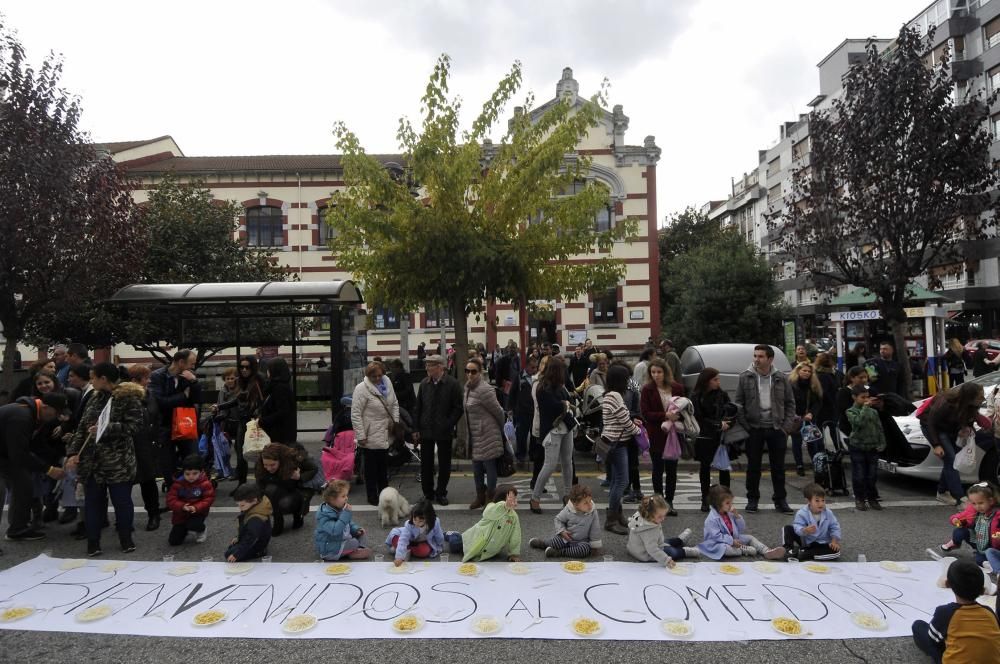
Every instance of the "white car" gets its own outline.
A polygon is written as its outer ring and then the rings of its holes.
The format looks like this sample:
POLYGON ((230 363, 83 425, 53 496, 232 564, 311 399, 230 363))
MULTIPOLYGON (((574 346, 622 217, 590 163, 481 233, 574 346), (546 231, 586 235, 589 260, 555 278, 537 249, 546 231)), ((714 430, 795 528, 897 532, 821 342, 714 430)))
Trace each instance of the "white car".
MULTIPOLYGON (((888 473, 904 475, 937 481, 941 471, 941 460, 931 452, 931 447, 921 429, 920 422, 913 414, 894 418, 908 444, 907 458, 893 459, 879 459, 878 464, 880 469, 888 473)), ((978 456, 980 461, 978 469, 973 472, 961 474, 962 483, 972 483, 980 481, 990 481, 996 484, 1000 483, 1000 452, 994 438, 992 430, 976 430, 976 443, 980 449, 978 456)), ((988 397, 993 390, 1000 389, 1000 370, 966 381, 982 384, 988 397)), ((985 415, 985 403, 981 412, 985 415)))

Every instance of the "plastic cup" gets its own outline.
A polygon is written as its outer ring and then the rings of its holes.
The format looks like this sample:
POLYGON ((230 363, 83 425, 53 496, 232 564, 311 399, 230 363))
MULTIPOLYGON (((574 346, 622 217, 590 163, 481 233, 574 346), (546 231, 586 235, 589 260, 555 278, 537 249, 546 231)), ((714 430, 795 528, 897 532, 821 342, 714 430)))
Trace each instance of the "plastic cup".
POLYGON ((52 558, 54 554, 53 555, 53 551, 50 547, 41 551, 41 555, 50 558, 52 558))
POLYGON ((859 554, 857 558, 857 562, 860 563, 867 563, 867 559, 866 554, 859 554))
POLYGON ((213 556, 209 555, 208 555, 201 557, 201 562, 206 563, 210 563, 214 561, 213 556))
POLYGON ((444 563, 448 563, 450 559, 450 553, 448 552, 441 552, 439 556, 440 560, 440 562, 444 563))
POLYGON ((162 561, 165 563, 170 563, 174 562, 174 555, 172 554, 166 554, 162 557, 162 561))
POLYGON ((614 556, 610 554, 608 554, 603 556, 603 560, 605 563, 609 563, 614 561, 614 556))
POLYGON ((374 557, 374 561, 377 563, 383 563, 385 559, 385 555, 381 553, 377 553, 374 557))
POLYGON ((265 556, 262 556, 260 560, 262 564, 263 563, 271 563, 273 558, 269 555, 265 556))

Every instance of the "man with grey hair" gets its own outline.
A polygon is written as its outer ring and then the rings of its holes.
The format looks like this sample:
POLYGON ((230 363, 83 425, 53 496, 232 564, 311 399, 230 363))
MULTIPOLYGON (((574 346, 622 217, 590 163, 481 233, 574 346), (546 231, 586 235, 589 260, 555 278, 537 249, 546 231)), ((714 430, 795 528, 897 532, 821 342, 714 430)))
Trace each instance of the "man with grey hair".
POLYGON ((72 343, 66 346, 65 359, 65 363, 63 367, 57 371, 57 375, 60 385, 66 385, 67 383, 70 369, 79 365, 91 363, 87 347, 81 343, 72 343))
POLYGON ((412 438, 421 445, 421 480, 424 497, 428 500, 435 500, 441 505, 448 505, 447 488, 450 477, 453 440, 456 426, 463 413, 463 402, 462 388, 456 379, 446 373, 444 357, 436 354, 425 357, 427 377, 421 381, 414 408, 413 419, 415 431, 412 438), (438 453, 438 470, 436 487, 434 460, 435 445, 438 453))

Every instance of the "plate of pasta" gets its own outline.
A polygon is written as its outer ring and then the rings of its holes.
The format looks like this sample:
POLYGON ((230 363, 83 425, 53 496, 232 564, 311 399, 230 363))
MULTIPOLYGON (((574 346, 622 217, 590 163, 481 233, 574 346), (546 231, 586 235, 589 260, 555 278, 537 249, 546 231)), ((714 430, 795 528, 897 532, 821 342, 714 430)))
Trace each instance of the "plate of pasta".
POLYGON ((781 568, 778 564, 770 561, 757 561, 751 564, 752 569, 753 569, 759 573, 766 574, 775 574, 779 572, 781 568))
POLYGON ((879 567, 887 571, 899 573, 908 573, 912 570, 908 565, 890 560, 884 560, 879 563, 879 567))
POLYGON ((0 622, 13 622, 27 618, 31 616, 36 612, 35 606, 25 605, 6 608, 0 611, 0 622))
POLYGON ((810 572, 818 574, 829 574, 832 570, 831 566, 821 563, 813 562, 803 563, 802 568, 810 572))
POLYGON ((780 634, 791 637, 800 637, 807 634, 801 622, 797 619, 785 616, 780 616, 771 619, 771 625, 774 630, 780 634))
POLYGON ((666 635, 675 638, 691 638, 694 634, 694 627, 689 621, 677 618, 667 618, 661 622, 661 628, 666 635))
POLYGON ((504 621, 496 616, 488 615, 477 615, 472 618, 471 625, 471 629, 476 633, 482 635, 491 635, 499 633, 503 629, 504 621))
POLYGON ((397 566, 393 563, 389 563, 387 566, 387 572, 391 574, 406 574, 410 572, 410 564, 404 561, 401 565, 397 566))
POLYGON ((676 563, 671 567, 667 567, 667 570, 671 573, 680 576, 689 576, 693 574, 694 570, 693 566, 689 563, 676 563))
POLYGON ((193 627, 210 627, 226 620, 228 614, 224 611, 214 609, 201 612, 195 615, 192 620, 193 627))
POLYGON ((101 572, 114 572, 122 570, 128 567, 128 563, 123 561, 110 561, 101 566, 101 572))
POLYGON ((474 563, 462 563, 457 569, 457 574, 464 576, 477 576, 480 572, 479 566, 474 563))
POLYGON ((346 563, 335 563, 327 566, 324 571, 328 575, 348 575, 351 571, 351 565, 346 563))
POLYGON ((253 564, 249 563, 227 563, 224 568, 224 573, 228 576, 244 575, 250 572, 253 568, 253 564))
POLYGON ((531 573, 532 569, 530 565, 520 562, 510 563, 508 566, 509 571, 513 574, 518 575, 525 575, 531 573))
POLYGON ((743 574, 743 569, 739 566, 734 564, 728 563, 724 563, 719 565, 718 570, 720 573, 730 575, 739 575, 743 574))
POLYGON ((887 630, 889 626, 886 620, 881 617, 871 613, 858 611, 850 614, 852 622, 857 626, 863 629, 874 631, 883 631, 887 630))
POLYGON ((416 632, 423 628, 425 624, 425 620, 421 616, 414 614, 405 614, 392 621, 391 625, 393 630, 400 634, 411 634, 416 632))
POLYGON ((285 633, 292 634, 298 634, 303 633, 312 629, 318 624, 318 619, 314 615, 303 613, 287 617, 282 623, 282 629, 285 633))
POLYGON ((562 563, 562 568, 565 572, 573 574, 579 574, 585 572, 587 568, 586 564, 584 562, 576 560, 570 560, 562 563))
POLYGON ((577 636, 588 638, 597 636, 601 634, 603 630, 603 626, 598 620, 588 617, 582 616, 571 620, 570 627, 577 636))
POLYGON ((111 606, 105 605, 100 605, 91 607, 77 613, 75 617, 76 621, 83 623, 95 622, 107 618, 113 614, 113 610, 111 606))
POLYGON ((199 568, 198 564, 188 564, 184 565, 179 565, 168 570, 168 574, 175 576, 181 576, 193 574, 198 572, 199 568))
POLYGON ((68 559, 63 561, 59 566, 60 570, 67 571, 78 569, 84 567, 88 565, 88 561, 81 559, 68 559))

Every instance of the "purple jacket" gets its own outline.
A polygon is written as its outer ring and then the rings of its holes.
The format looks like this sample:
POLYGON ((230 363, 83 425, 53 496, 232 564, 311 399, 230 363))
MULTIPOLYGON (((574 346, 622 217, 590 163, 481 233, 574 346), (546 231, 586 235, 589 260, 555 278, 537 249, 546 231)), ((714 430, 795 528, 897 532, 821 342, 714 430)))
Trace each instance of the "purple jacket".
MULTIPOLYGON (((393 537, 399 536, 394 558, 403 560, 407 559, 408 548, 420 535, 421 529, 416 526, 408 519, 403 525, 390 530, 385 543, 387 547, 391 547, 393 537)), ((444 537, 440 519, 435 519, 435 526, 428 531, 426 540, 432 551, 431 558, 438 556, 444 546, 444 537)))
POLYGON ((731 519, 735 535, 734 539, 721 516, 713 506, 704 524, 704 540, 698 546, 699 550, 708 558, 719 560, 723 558, 727 547, 740 545, 749 540, 749 536, 744 534, 746 524, 741 514, 731 519))

